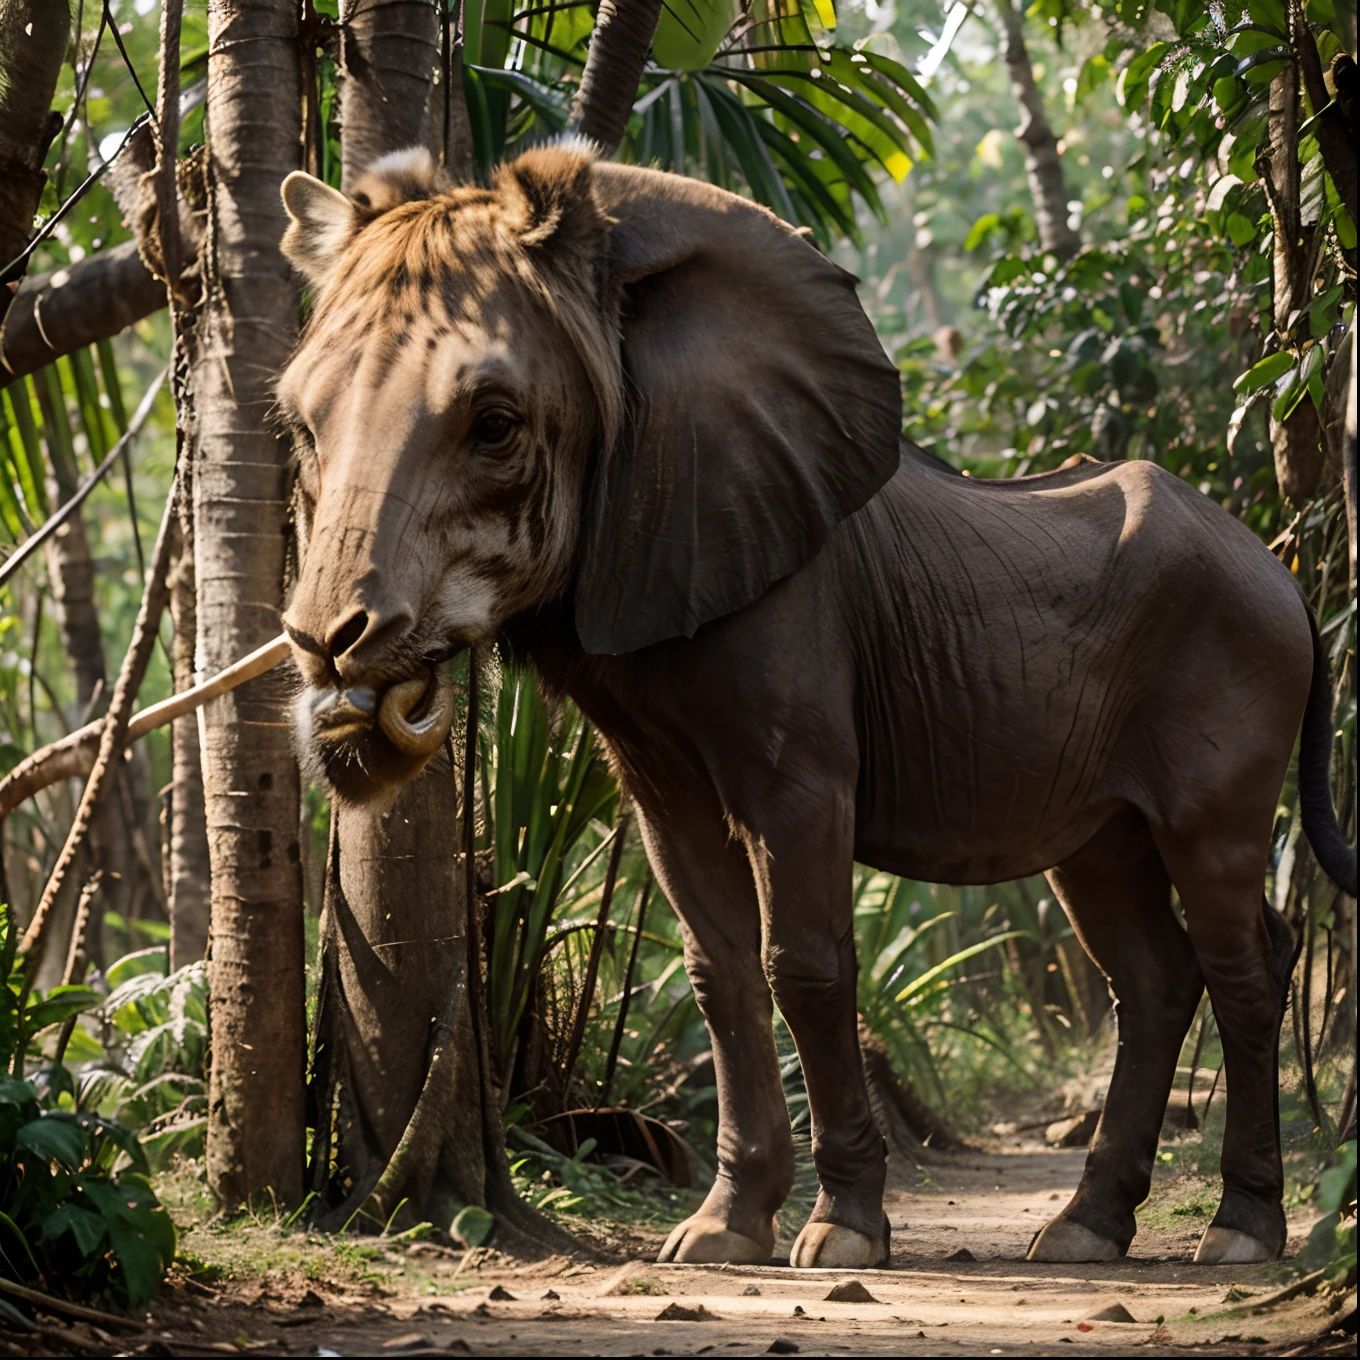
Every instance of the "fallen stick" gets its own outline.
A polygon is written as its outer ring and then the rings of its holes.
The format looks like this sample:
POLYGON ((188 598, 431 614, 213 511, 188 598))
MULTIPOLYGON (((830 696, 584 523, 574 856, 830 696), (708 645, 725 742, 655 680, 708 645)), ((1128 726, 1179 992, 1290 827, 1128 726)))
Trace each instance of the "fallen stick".
POLYGON ((36 1308, 52 1313, 71 1317, 109 1329, 141 1331, 146 1329, 144 1324, 129 1318, 108 1313, 69 1302, 8 1280, 0 1278, 0 1290, 23 1300, 36 1308))
MULTIPOLYGON (((0 821, 7 817, 23 801, 61 779, 84 776, 92 770, 105 721, 101 718, 23 759, 0 783, 0 821)), ((276 667, 290 655, 287 634, 279 636, 210 679, 135 714, 127 725, 127 744, 276 667)))

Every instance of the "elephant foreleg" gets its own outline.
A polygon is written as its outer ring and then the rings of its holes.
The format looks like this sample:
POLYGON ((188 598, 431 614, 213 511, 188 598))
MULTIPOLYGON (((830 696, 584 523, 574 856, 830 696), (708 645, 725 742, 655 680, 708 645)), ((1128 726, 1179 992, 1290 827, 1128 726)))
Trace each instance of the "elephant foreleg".
POLYGON ((762 838, 750 848, 764 916, 764 963, 771 990, 797 1045, 808 1095, 812 1124, 813 1158, 820 1185, 818 1200, 791 1253, 794 1267, 861 1268, 886 1264, 891 1243, 883 1203, 887 1147, 872 1115, 859 1049, 856 1016, 856 964, 851 901, 852 801, 828 799, 817 819, 800 824, 796 833, 762 838))
POLYGON ((658 1259, 692 1263, 734 1262, 763 1263, 771 1257, 775 1241, 774 1215, 792 1187, 794 1167, 792 1142, 773 1035, 771 998, 760 964, 760 922, 754 882, 742 847, 732 842, 718 806, 687 807, 668 801, 666 822, 639 815, 652 866, 681 920, 687 971, 710 1033, 718 1096, 717 1177, 701 1208, 672 1231, 658 1259))

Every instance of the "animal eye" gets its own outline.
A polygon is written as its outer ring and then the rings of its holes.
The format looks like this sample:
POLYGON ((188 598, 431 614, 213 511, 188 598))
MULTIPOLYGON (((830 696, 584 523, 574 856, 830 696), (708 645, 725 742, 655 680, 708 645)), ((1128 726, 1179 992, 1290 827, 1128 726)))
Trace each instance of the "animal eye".
POLYGON ((499 409, 484 412, 477 417, 473 425, 471 436, 474 441, 488 451, 499 449, 508 443, 521 422, 511 411, 499 409))

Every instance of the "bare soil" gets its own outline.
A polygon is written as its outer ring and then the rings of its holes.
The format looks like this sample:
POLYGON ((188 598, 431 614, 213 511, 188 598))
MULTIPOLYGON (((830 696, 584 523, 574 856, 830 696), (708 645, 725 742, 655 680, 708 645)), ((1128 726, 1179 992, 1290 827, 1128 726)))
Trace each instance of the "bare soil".
MULTIPOLYGON (((1029 1264, 1022 1259, 1034 1231, 1073 1193, 1086 1151, 1026 1148, 932 1156, 927 1166, 900 1175, 888 1198, 894 1245, 892 1269, 853 1272, 794 1271, 784 1267, 659 1267, 649 1259, 661 1239, 634 1233, 629 1261, 558 1257, 531 1263, 508 1262, 492 1252, 464 1253, 422 1243, 315 1257, 287 1244, 322 1240, 263 1226, 253 1258, 238 1234, 205 1224, 189 1228, 183 1243, 207 1259, 236 1261, 211 1285, 177 1271, 139 1331, 118 1337, 67 1319, 39 1337, 6 1335, 10 1353, 53 1353, 167 1355, 703 1355, 807 1354, 822 1355, 1174 1355, 1189 1351, 1239 1355, 1354 1355, 1355 1337, 1331 1330, 1354 1305, 1354 1295, 1337 1311, 1315 1296, 1260 1309, 1260 1301, 1287 1281, 1281 1267, 1198 1267, 1191 1259, 1214 1198, 1213 1187, 1190 1176, 1163 1176, 1140 1216, 1140 1233, 1128 1258, 1116 1264, 1073 1267, 1029 1264), (851 1277, 870 1295, 860 1302, 828 1302, 828 1292, 851 1277), (1094 1313, 1121 1304, 1133 1321, 1095 1320, 1094 1313)), ((1306 1210, 1291 1226, 1290 1251, 1296 1250, 1312 1223, 1306 1210)))

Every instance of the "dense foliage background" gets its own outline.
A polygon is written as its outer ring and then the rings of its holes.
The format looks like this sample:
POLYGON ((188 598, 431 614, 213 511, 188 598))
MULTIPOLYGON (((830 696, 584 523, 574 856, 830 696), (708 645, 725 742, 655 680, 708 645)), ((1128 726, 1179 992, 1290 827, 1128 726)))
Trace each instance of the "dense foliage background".
MULTIPOLYGON (((1243 520, 1291 565, 1317 613, 1335 676, 1337 801, 1355 841, 1355 628, 1338 439, 1355 305, 1356 223, 1324 155, 1324 112, 1309 81, 1284 140, 1278 94, 1309 43, 1326 99, 1352 113, 1354 18, 1327 1, 1141 5, 1130 0, 1039 0, 1028 9, 867 0, 754 0, 746 9, 688 1, 666 8, 620 155, 705 177, 754 197, 801 226, 862 279, 861 297, 902 376, 907 434, 971 475, 1008 477, 1056 467, 1073 456, 1155 459, 1243 520), (1016 99, 1024 68, 1056 147, 1046 185, 1038 186, 1016 99), (1041 188, 1061 206, 1059 227, 1042 226, 1041 188), (1281 279, 1296 289, 1281 315, 1281 279)), ((715 1108, 706 1034, 681 967, 679 933, 649 874, 587 724, 571 711, 548 714, 525 677, 506 667, 483 708, 477 868, 486 905, 488 1008, 518 1184, 535 1203, 559 1212, 663 1213, 621 1173, 639 1145, 562 1132, 562 1113, 605 1105, 656 1116, 646 1136, 710 1147, 715 1108)), ((140 744, 104 843, 122 847, 75 976, 68 958, 76 902, 40 976, 13 985, 18 1009, 69 1000, 10 1047, 6 1136, 32 1151, 39 1106, 68 1117, 67 1175, 110 1173, 121 1148, 144 1215, 123 1276, 97 1282, 113 1299, 144 1298, 149 1256, 170 1253, 145 1173, 203 1152, 205 1008, 202 964, 171 970, 162 849, 171 751, 163 731, 140 744)), ((1107 998, 1042 879, 984 889, 909 883, 863 869, 856 880, 862 1019, 942 1130, 984 1133, 1003 1119, 1071 1112, 1112 1041, 1107 998)), ((167 387, 124 465, 95 488, 77 519, 0 588, 0 772, 99 713, 128 642, 175 455, 175 413, 167 387)), ((172 348, 165 312, 4 386, 0 402, 0 535, 19 546, 105 457, 172 348)), ((1305 941, 1286 1033, 1286 1134, 1299 1151, 1330 1149, 1354 1105, 1355 906, 1316 873, 1285 789, 1273 849, 1273 902, 1299 925, 1305 941)), ((465 17, 461 87, 441 83, 445 123, 467 119, 473 174, 564 127, 595 19, 587 3, 525 8, 493 0, 465 17)), ((152 0, 76 3, 42 216, 113 154, 154 92, 159 36, 152 0)), ((14 916, 27 921, 66 837, 79 787, 63 780, 15 811, 4 826, 4 869, 14 916)), ((29 272, 61 270, 134 238, 116 165, 42 243, 29 272)), ((309 5, 315 113, 308 150, 314 172, 340 183, 335 0, 309 5)), ((180 155, 190 174, 203 137, 204 8, 189 5, 182 38, 180 155)), ((329 821, 321 789, 305 796, 304 860, 313 991, 329 821)), ((19 1223, 48 1287, 61 1234, 84 1230, 47 1215, 19 1223)), ((1207 1004, 1187 1043, 1186 1066, 1214 1071, 1221 1060, 1207 1004)), ((171 692, 169 620, 139 698, 142 707, 171 692)), ((807 1121, 796 1056, 780 1030, 790 1111, 800 1131, 807 1121)), ((1310 1194, 1312 1162, 1294 1175, 1310 1194)))

